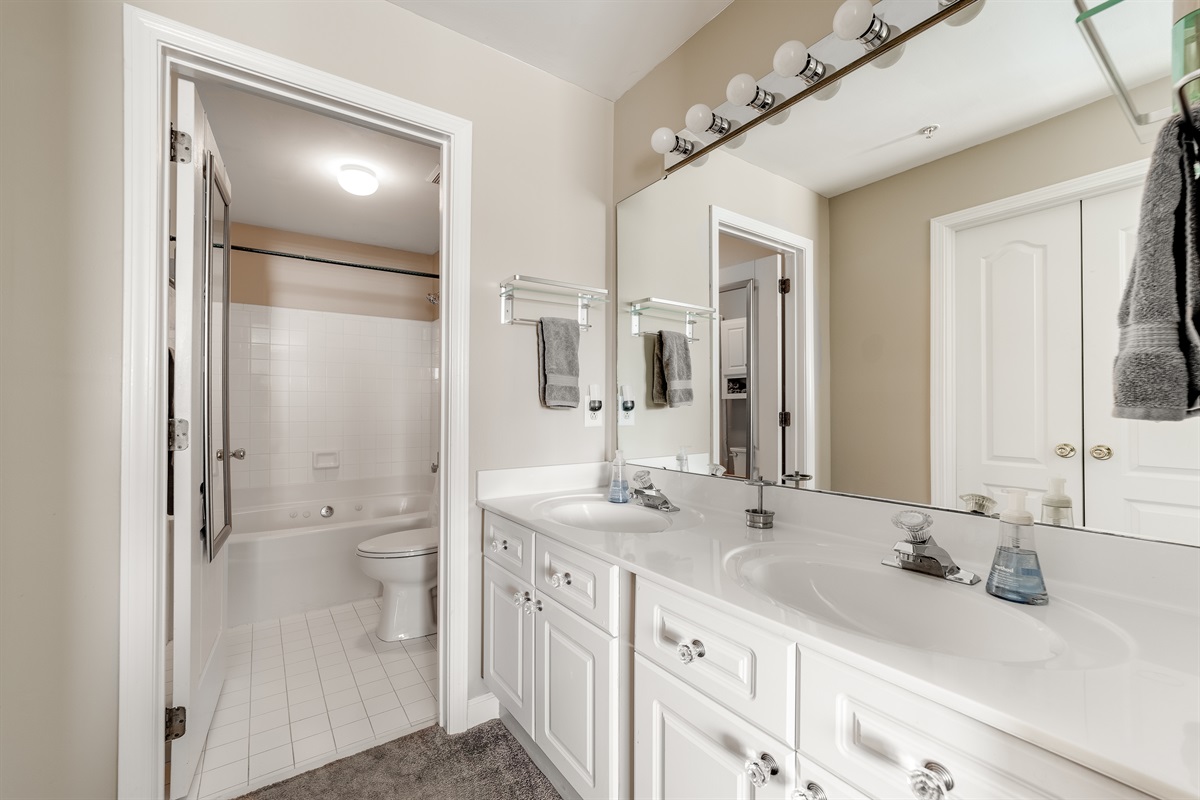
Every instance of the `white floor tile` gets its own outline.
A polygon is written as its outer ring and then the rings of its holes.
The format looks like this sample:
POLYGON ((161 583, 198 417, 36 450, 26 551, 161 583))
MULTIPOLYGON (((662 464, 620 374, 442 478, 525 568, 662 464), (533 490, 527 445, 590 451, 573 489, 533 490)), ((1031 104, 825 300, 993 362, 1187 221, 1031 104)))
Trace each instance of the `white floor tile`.
POLYGON ((248 752, 251 757, 260 753, 286 745, 291 745, 291 732, 289 726, 282 726, 255 735, 250 737, 248 752))
POLYGON ((309 658, 285 664, 285 677, 289 678, 293 676, 309 672, 316 672, 318 669, 315 658, 309 657, 309 658))
POLYGON ((289 706, 316 699, 323 698, 323 692, 319 683, 306 686, 293 689, 289 687, 287 691, 288 702, 289 706))
POLYGON ((246 689, 229 692, 223 691, 219 697, 216 709, 219 710, 226 708, 247 703, 250 701, 250 691, 246 689))
POLYGON ((390 688, 387 693, 374 696, 370 698, 364 698, 363 703, 368 716, 374 716, 389 710, 399 707, 400 705, 397 695, 390 688))
POLYGON ((327 669, 335 667, 346 666, 346 674, 350 673, 349 664, 344 651, 340 650, 317 656, 316 661, 319 669, 327 669))
POLYGON ((205 798, 236 786, 247 784, 248 766, 248 759, 242 760, 203 772, 201 778, 199 789, 199 798, 205 798))
POLYGON ((247 662, 242 664, 232 665, 227 668, 226 675, 226 686, 231 679, 236 679, 245 678, 248 686, 249 679, 251 674, 251 664, 247 662))
POLYGON ((289 715, 292 722, 294 722, 318 715, 326 712, 326 706, 323 698, 319 698, 303 701, 299 703, 289 706, 289 715))
POLYGON ((266 731, 289 723, 288 709, 284 708, 279 710, 260 715, 252 716, 250 720, 250 734, 252 735, 266 731))
POLYGON ((339 640, 328 641, 324 642, 318 641, 318 637, 314 637, 313 644, 313 649, 316 657, 318 658, 322 656, 335 653, 340 654, 345 654, 339 640))
POLYGON ((252 781, 258 778, 293 766, 292 745, 289 743, 249 757, 248 779, 252 781))
POLYGON ((407 655, 401 655, 397 657, 385 660, 383 665, 386 673, 390 676, 412 671, 418 668, 407 655))
POLYGON ((325 700, 327 706, 331 711, 338 708, 355 703, 360 702, 361 698, 356 688, 350 688, 345 690, 326 695, 325 700))
POLYGON ((372 652, 372 653, 355 658, 350 661, 351 670, 356 673, 368 669, 381 666, 381 662, 378 656, 372 652))
POLYGON ((334 728, 333 733, 336 747, 340 749, 373 737, 374 733, 371 725, 368 719, 364 718, 340 727, 334 728))
POLYGON ((251 684, 251 677, 248 671, 245 675, 235 677, 231 676, 227 676, 223 688, 224 691, 233 691, 250 688, 251 684))
POLYGON ((418 672, 426 682, 437 679, 439 670, 436 664, 425 666, 418 667, 418 672))
POLYGON ((280 681, 285 677, 285 672, 281 663, 279 666, 268 669, 253 672, 251 683, 252 690, 259 685, 280 681))
POLYGON ((396 708, 371 716, 369 720, 377 737, 392 731, 407 727, 410 723, 402 708, 397 706, 396 708))
POLYGON ((287 691, 312 685, 320 686, 320 677, 315 668, 311 671, 287 676, 285 683, 287 691))
POLYGON ((248 741, 245 737, 222 745, 205 748, 205 771, 224 766, 233 762, 246 759, 248 755, 248 741))
POLYGON ((437 715, 437 702, 433 697, 429 697, 410 704, 406 703, 403 707, 407 715, 413 723, 420 722, 427 719, 431 719, 437 715))
POLYGON ((286 708, 288 705, 288 699, 286 693, 279 693, 266 697, 251 701, 251 719, 257 716, 270 712, 286 708))
POLYGON ((323 694, 328 695, 356 687, 352 674, 348 674, 326 680, 322 680, 323 694))
POLYGON ((225 726, 231 723, 248 719, 249 715, 250 707, 249 703, 245 703, 215 711, 211 724, 211 729, 225 726))
POLYGON ((424 682, 419 673, 415 670, 403 673, 396 675, 390 676, 390 682, 396 692, 415 686, 422 685, 424 682))
POLYGON ((292 723, 290 727, 292 741, 295 742, 314 735, 323 731, 331 730, 327 713, 312 717, 292 723))
POLYGON ((427 686, 422 682, 418 684, 401 689, 396 692, 400 702, 406 706, 419 700, 432 697, 432 695, 427 686))
POLYGON ((330 710, 328 713, 331 727, 336 731, 337 728, 359 720, 366 718, 367 714, 363 703, 357 702, 339 708, 330 710))
POLYGON ((243 664, 249 664, 252 658, 251 653, 248 651, 234 654, 234 653, 227 654, 226 662, 228 666, 235 666, 243 664))
POLYGON ((251 702, 276 694, 282 693, 286 691, 286 683, 282 674, 279 678, 256 685, 251 688, 251 702))
POLYGON ((249 718, 221 726, 211 728, 208 734, 205 747, 208 748, 220 746, 239 739, 244 739, 249 736, 249 718))
POLYGON ((414 653, 411 657, 412 661, 418 668, 423 666, 436 665, 438 661, 438 657, 435 651, 430 650, 428 651, 414 653))
POLYGON ((335 747, 332 732, 326 731, 310 737, 294 742, 292 746, 294 759, 296 764, 316 758, 334 751, 335 747))
POLYGON ((382 666, 376 666, 354 673, 354 680, 359 686, 387 678, 387 674, 382 666))
POLYGON ((394 689, 387 678, 363 685, 358 687, 360 696, 365 700, 384 694, 394 693, 394 689))
POLYGON ((282 653, 280 655, 260 658, 256 652, 253 659, 252 666, 252 673, 256 675, 259 673, 283 667, 284 661, 282 653))

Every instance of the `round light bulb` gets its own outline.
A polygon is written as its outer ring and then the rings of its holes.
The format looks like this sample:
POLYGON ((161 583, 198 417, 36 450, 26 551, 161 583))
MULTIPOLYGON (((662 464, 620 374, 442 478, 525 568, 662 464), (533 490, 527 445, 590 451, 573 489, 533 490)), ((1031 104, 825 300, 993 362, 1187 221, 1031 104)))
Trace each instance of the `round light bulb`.
POLYGON ((727 97, 728 101, 738 106, 745 106, 750 104, 754 99, 758 91, 757 81, 750 75, 745 73, 734 76, 730 81, 727 87, 727 97))
POLYGON ((676 133, 667 127, 661 127, 653 132, 651 139, 651 148, 657 153, 665 155, 673 151, 676 146, 676 133))
POLYGON ((833 28, 836 35, 843 40, 851 41, 866 33, 870 26, 874 12, 870 0, 846 0, 836 12, 833 22, 833 28))
POLYGON ((694 133, 705 133, 713 123, 713 113, 711 108, 703 104, 695 104, 688 111, 685 118, 687 128, 694 133))
POLYGON ((346 192, 360 196, 367 196, 376 192, 379 186, 379 181, 374 172, 366 167, 354 165, 343 165, 340 170, 338 176, 338 183, 346 192))
POLYGON ((782 77, 789 78, 794 77, 800 73, 806 65, 808 60, 808 50, 805 44, 799 41, 794 40, 783 43, 776 51, 773 61, 773 67, 776 74, 782 77))

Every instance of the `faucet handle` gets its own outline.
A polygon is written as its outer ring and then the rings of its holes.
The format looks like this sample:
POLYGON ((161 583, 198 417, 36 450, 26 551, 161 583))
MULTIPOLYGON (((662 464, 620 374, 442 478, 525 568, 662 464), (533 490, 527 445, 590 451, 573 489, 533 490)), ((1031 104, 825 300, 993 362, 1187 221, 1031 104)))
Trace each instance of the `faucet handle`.
POLYGON ((760 487, 767 486, 771 486, 776 484, 776 481, 765 479, 760 476, 760 477, 748 479, 744 481, 747 485, 760 487))
POLYGON ((895 513, 891 519, 894 526, 906 531, 908 540, 916 545, 926 542, 932 535, 928 532, 933 524, 933 519, 927 514, 911 509, 895 513))
POLYGON ((653 483, 648 470, 639 470, 633 474, 632 481, 637 488, 648 489, 654 489, 653 483))

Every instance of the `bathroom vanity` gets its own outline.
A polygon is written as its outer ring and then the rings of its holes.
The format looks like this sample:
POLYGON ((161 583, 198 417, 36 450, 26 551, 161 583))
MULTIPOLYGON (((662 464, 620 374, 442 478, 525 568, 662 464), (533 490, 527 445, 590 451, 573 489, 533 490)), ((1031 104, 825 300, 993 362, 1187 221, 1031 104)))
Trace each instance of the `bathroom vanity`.
MULTIPOLYGON (((661 487, 682 510, 677 514, 605 503, 599 489, 604 466, 585 467, 481 473, 479 494, 484 520, 484 679, 499 701, 583 798, 1083 798, 1196 797, 1200 789, 1200 642, 1195 548, 1066 530, 1038 529, 1051 600, 1045 608, 1014 605, 987 595, 982 587, 957 584, 881 565, 897 536, 889 521, 899 504, 809 492, 767 490, 767 505, 777 511, 773 530, 747 529, 741 511, 753 499, 749 486, 685 474, 655 473, 661 487), (1113 579, 1131 564, 1140 565, 1115 591, 1113 579), (549 486, 557 490, 530 496, 517 487, 549 486)), ((938 540, 964 567, 985 573, 995 541, 995 520, 931 510, 938 540)))

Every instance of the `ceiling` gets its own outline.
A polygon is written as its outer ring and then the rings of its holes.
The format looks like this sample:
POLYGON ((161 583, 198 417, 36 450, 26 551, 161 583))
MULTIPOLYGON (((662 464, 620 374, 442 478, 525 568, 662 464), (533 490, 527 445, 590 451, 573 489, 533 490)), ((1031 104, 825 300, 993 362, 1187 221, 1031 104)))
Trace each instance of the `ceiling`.
POLYGON ((202 83, 197 87, 229 176, 232 190, 231 221, 425 254, 437 252, 440 239, 440 190, 427 180, 440 164, 439 148, 407 140, 220 85, 202 83), (366 197, 351 195, 339 187, 336 176, 341 165, 351 163, 370 167, 381 181, 377 193, 366 197))
POLYGON ((723 10, 733 0, 454 0, 389 0, 396 5, 609 100, 615 101, 723 10))

